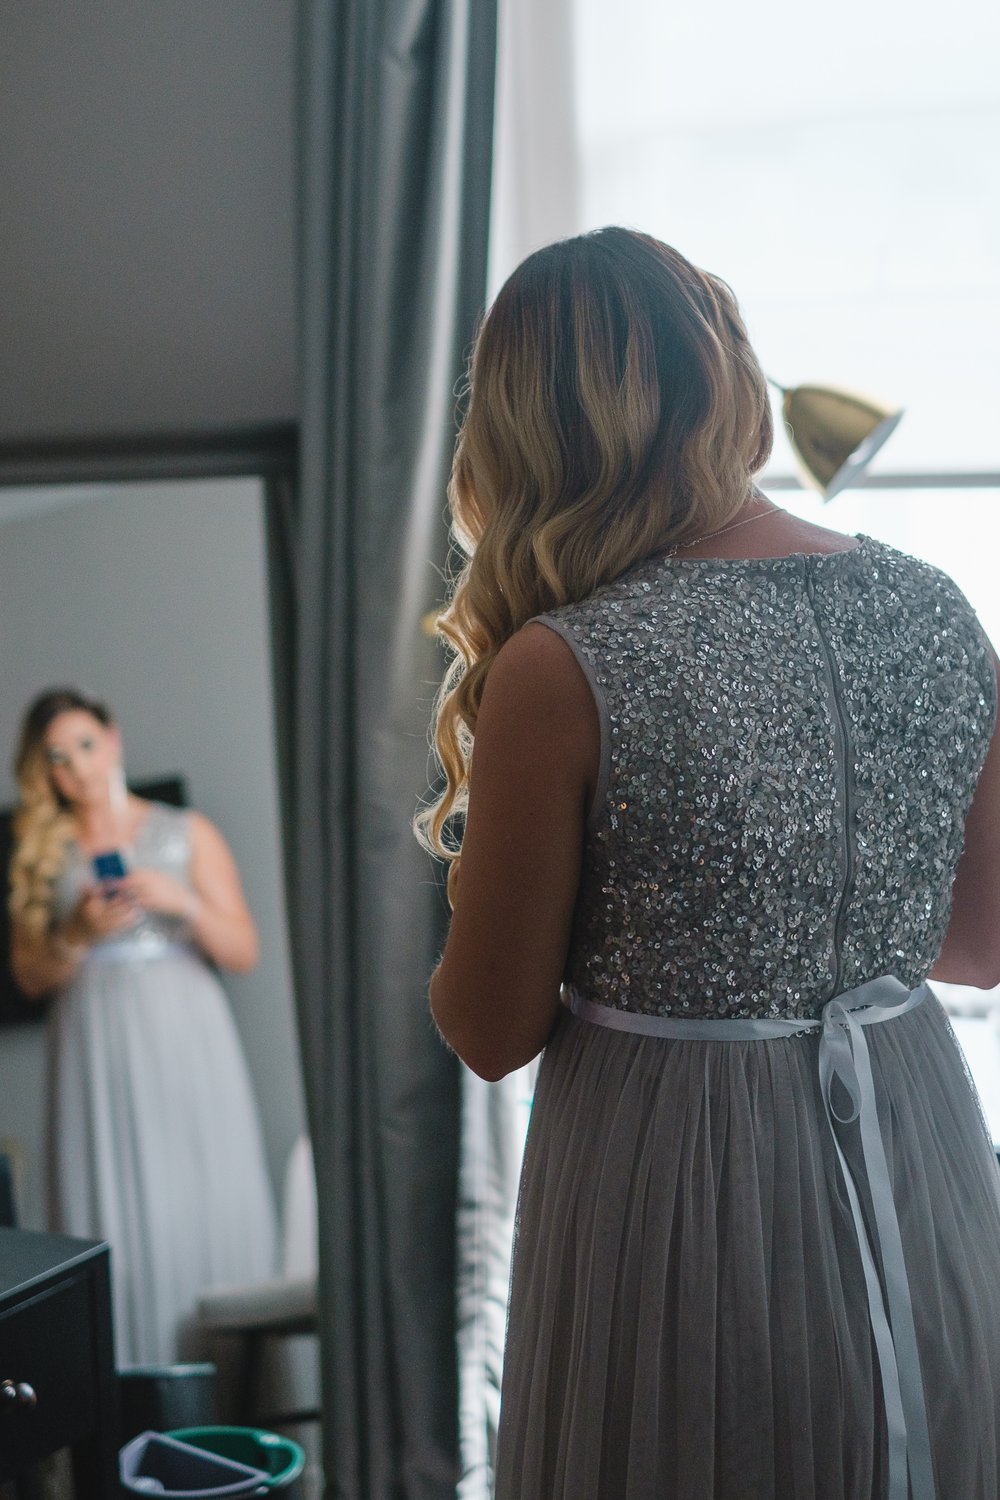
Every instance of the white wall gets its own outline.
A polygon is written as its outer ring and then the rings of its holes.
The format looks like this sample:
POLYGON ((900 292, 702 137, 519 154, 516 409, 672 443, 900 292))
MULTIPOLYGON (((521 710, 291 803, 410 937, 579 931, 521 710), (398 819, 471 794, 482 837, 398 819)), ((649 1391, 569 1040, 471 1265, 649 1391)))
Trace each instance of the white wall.
MULTIPOLYGON (((182 772, 192 804, 218 823, 235 854, 261 935, 262 961, 252 976, 224 976, 260 1100, 269 1157, 276 1183, 304 1117, 282 887, 261 484, 256 479, 105 486, 39 493, 40 509, 30 514, 33 495, 0 490, 0 801, 10 805, 17 794, 9 768, 23 706, 47 685, 75 684, 108 701, 122 726, 130 779, 182 772)), ((44 1027, 0 1028, 0 1138, 21 1141, 26 1172, 21 1216, 28 1227, 41 1227, 44 1088, 44 1027)))

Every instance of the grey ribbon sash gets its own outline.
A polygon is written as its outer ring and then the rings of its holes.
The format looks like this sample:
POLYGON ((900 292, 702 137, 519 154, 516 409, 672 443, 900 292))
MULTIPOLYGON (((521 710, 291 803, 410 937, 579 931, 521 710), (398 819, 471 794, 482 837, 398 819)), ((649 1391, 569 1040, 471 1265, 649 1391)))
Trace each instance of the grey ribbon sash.
POLYGON ((767 1041, 810 1032, 819 1033, 818 1069, 824 1105, 852 1215, 864 1273, 870 1317, 884 1398, 888 1438, 888 1500, 934 1500, 935 1492, 926 1407, 909 1286, 886 1152, 878 1119, 875 1088, 865 1028, 897 1018, 921 1004, 931 992, 925 983, 911 992, 895 977, 887 974, 830 999, 817 1019, 691 1019, 655 1016, 620 1010, 587 1000, 570 990, 564 994, 564 1004, 578 1018, 609 1029, 647 1036, 698 1041, 767 1041), (836 1125, 859 1122, 863 1160, 873 1206, 875 1246, 869 1236, 856 1183, 838 1138, 836 1125), (833 1096, 834 1079, 840 1082, 850 1103, 846 1112, 839 1112, 833 1096), (885 1286, 884 1295, 876 1267, 875 1247, 881 1257, 885 1286))

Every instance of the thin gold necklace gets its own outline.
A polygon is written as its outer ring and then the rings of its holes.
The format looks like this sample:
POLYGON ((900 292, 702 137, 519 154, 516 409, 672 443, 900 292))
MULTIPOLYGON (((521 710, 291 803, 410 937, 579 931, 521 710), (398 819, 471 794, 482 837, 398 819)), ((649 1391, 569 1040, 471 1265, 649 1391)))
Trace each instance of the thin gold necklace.
POLYGON ((742 520, 731 523, 717 530, 687 541, 679 542, 659 555, 665 558, 673 556, 680 550, 694 546, 706 540, 712 539, 732 530, 775 513, 780 507, 772 506, 767 510, 763 511, 742 520))

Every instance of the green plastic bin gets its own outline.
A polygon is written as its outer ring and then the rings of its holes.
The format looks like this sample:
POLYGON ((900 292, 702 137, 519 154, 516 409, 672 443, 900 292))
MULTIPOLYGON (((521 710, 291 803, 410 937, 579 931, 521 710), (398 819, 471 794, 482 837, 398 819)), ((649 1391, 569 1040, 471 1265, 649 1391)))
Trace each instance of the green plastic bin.
POLYGON ((298 1483, 304 1467, 305 1455, 301 1446, 288 1438, 268 1431, 253 1428, 229 1426, 204 1426, 173 1430, 165 1435, 222 1457, 263 1471, 267 1477, 265 1482, 269 1492, 291 1491, 299 1488, 298 1483))

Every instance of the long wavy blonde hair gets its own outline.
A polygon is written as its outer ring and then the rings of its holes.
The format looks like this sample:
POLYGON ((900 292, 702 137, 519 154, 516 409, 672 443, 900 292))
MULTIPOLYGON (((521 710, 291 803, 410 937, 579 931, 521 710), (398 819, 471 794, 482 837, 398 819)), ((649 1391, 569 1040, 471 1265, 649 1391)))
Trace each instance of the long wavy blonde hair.
POLYGON ((614 226, 560 242, 529 256, 506 282, 483 321, 472 354, 467 410, 457 443, 449 489, 453 537, 462 560, 437 627, 454 651, 435 702, 434 745, 447 785, 417 816, 413 825, 423 845, 450 863, 448 889, 454 899, 472 748, 480 702, 491 664, 507 639, 536 614, 586 597, 646 557, 724 525, 743 507, 772 448, 773 428, 766 382, 729 286, 650 236, 614 226))
POLYGON ((70 687, 49 689, 37 697, 25 711, 13 766, 19 789, 19 800, 13 820, 14 848, 10 866, 9 912, 32 937, 44 937, 51 928, 56 880, 64 866, 76 819, 68 802, 59 795, 51 777, 44 736, 49 725, 62 712, 83 710, 107 728, 115 722, 107 706, 70 687))

